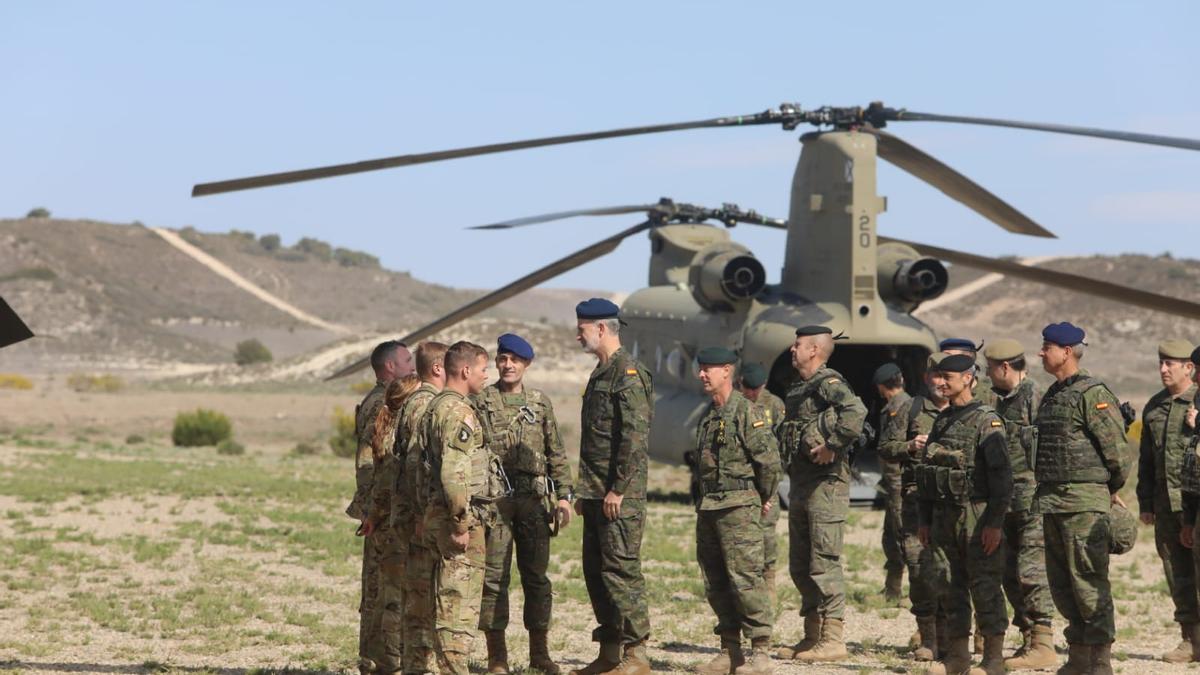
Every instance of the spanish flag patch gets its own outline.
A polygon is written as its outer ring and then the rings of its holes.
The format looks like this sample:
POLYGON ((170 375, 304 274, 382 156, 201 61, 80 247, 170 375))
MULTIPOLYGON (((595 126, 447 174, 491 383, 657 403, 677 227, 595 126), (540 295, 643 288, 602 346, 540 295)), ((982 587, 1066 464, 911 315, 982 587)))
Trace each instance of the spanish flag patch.
POLYGON ((626 374, 629 375, 637 375, 638 373, 637 369, 633 368, 631 368, 626 370, 626 374))
POLYGON ((1003 423, 997 420, 995 420, 991 422, 991 427, 999 427, 1003 426, 1003 423))
POLYGON ((893 411, 889 412, 889 417, 894 417, 897 415, 897 411, 893 411))
POLYGON ((837 378, 830 378, 825 382, 828 384, 836 384, 840 382, 841 381, 837 378))
POLYGON ((761 421, 757 421, 753 422, 752 427, 754 428, 758 428, 764 426, 765 422, 760 420, 761 421))
POLYGON ((1095 408, 1098 410, 1104 410, 1108 408, 1109 404, 1106 402, 1103 402, 1096 404, 1095 408))

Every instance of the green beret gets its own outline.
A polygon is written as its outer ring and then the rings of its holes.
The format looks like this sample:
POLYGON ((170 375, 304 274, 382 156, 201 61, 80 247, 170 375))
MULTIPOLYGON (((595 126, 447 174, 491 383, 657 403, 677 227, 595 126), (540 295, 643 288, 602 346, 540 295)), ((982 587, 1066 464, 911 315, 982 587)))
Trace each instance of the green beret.
POLYGON ((971 370, 975 367, 975 360, 970 356, 963 354, 957 354, 944 357, 933 369, 942 372, 955 372, 959 373, 971 370))
POLYGON ((1162 342, 1158 345, 1158 354, 1160 359, 1173 359, 1186 360, 1190 359, 1194 347, 1190 342, 1180 339, 1175 339, 1162 342))
POLYGON ((885 383, 901 375, 901 369, 894 363, 889 362, 882 365, 874 372, 872 379, 873 384, 880 385, 885 383))
POLYGON ((763 365, 758 363, 749 363, 743 365, 741 373, 741 381, 744 386, 751 389, 756 389, 764 385, 767 380, 767 372, 763 365))
POLYGON ((737 362, 737 355, 731 350, 724 347, 708 347, 700 350, 697 356, 697 360, 700 365, 722 365, 733 364, 737 362))
POLYGON ((1110 553, 1119 555, 1129 552, 1133 548, 1138 536, 1138 520, 1129 510, 1118 504, 1113 504, 1110 508, 1109 514, 1110 538, 1110 553))
POLYGON ((985 358, 995 361, 1007 361, 1024 356, 1024 349, 1018 341, 1006 338, 993 341, 987 345, 984 351, 985 358))

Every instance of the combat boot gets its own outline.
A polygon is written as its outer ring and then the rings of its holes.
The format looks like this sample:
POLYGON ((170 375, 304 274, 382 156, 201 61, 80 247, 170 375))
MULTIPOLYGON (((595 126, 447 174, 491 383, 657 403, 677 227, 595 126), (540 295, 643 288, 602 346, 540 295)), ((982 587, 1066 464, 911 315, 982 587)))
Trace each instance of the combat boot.
POLYGON ((701 675, 729 675, 745 663, 740 637, 735 635, 731 636, 721 636, 721 645, 719 653, 710 661, 698 667, 695 672, 701 675))
POLYGON ((973 639, 973 653, 977 655, 983 654, 984 650, 984 640, 982 634, 976 629, 973 639))
POLYGON ((938 640, 935 660, 942 661, 948 653, 950 643, 947 638, 946 619, 945 615, 938 615, 935 620, 936 624, 936 633, 938 640))
POLYGON ((772 675, 774 669, 772 660, 769 651, 769 637, 759 637, 752 640, 750 658, 740 667, 734 671, 734 675, 772 675))
POLYGON ((1113 670, 1111 664, 1111 649, 1112 643, 1105 643, 1107 644, 1090 645, 1091 659, 1091 666, 1090 675, 1113 675, 1113 670))
POLYGON ((1195 624, 1185 623, 1180 624, 1182 640, 1174 649, 1163 654, 1161 658, 1164 661, 1170 663, 1187 663, 1193 660, 1193 645, 1191 639, 1191 635, 1192 629, 1195 624))
POLYGON ((636 642, 624 646, 623 654, 617 666, 608 671, 602 675, 651 675, 651 667, 647 656, 644 642, 636 642))
POLYGON ((970 637, 965 636, 941 641, 945 644, 945 655, 941 661, 933 664, 923 672, 927 675, 962 675, 971 671, 970 637))
POLYGON ((785 646, 778 649, 775 655, 779 658, 789 660, 797 658, 800 653, 811 650, 819 642, 822 620, 821 616, 815 612, 804 617, 804 638, 795 645, 790 647, 785 646))
POLYGON ((843 639, 843 619, 825 617, 821 623, 820 637, 817 643, 812 649, 797 653, 795 659, 804 662, 822 662, 837 661, 849 658, 843 639))
POLYGON ((1068 648, 1068 661, 1056 670, 1056 675, 1088 675, 1091 671, 1091 645, 1081 644, 1069 643, 1068 648))
POLYGON ((485 632, 487 652, 487 675, 506 675, 509 671, 505 634, 504 630, 489 630, 485 632))
POLYGON ((920 643, 913 653, 914 660, 924 662, 935 661, 938 657, 938 643, 937 622, 933 617, 917 618, 920 643))
POLYGON ((619 665, 621 658, 621 651, 620 644, 616 642, 600 642, 598 657, 585 667, 569 671, 569 675, 600 675, 611 670, 619 665))
POLYGON ((886 602, 891 605, 899 604, 902 598, 902 591, 903 569, 898 570, 888 570, 886 577, 884 587, 882 591, 886 602))
POLYGON ((561 669, 550 657, 548 645, 548 632, 544 630, 535 630, 529 632, 529 668, 537 670, 546 675, 560 675, 561 669))
POLYGON ((1004 633, 984 636, 984 656, 979 666, 970 669, 969 675, 1003 675, 1006 671, 1003 654, 1004 633))
POLYGON ((1190 635, 1193 652, 1192 659, 1194 661, 1200 661, 1200 624, 1191 624, 1190 626, 1191 634, 1190 635))
POLYGON ((1021 649, 1011 657, 1005 660, 1005 666, 1011 670, 1024 669, 1048 669, 1056 665, 1058 661, 1053 645, 1053 633, 1051 625, 1039 624, 1034 624, 1027 634, 1025 643, 1021 649))

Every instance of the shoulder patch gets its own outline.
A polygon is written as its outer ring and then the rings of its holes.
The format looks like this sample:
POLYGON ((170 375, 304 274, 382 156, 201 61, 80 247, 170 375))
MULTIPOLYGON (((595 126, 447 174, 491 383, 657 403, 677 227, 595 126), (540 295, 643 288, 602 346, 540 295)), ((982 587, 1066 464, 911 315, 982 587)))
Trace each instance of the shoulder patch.
POLYGON ((458 436, 458 440, 461 442, 466 442, 470 439, 470 434, 466 428, 460 428, 458 436))
POLYGON ((1109 404, 1106 402, 1100 402, 1095 405, 1096 410, 1104 410, 1108 408, 1109 404))
POLYGON ((889 413, 888 417, 895 417, 898 413, 899 412, 894 410, 890 412, 889 413))
POLYGON ((826 383, 831 385, 840 383, 840 379, 836 377, 831 377, 825 381, 826 383))
POLYGON ((765 421, 761 420, 759 420, 752 423, 752 428, 757 428, 761 427, 765 425, 765 421))
POLYGON ((990 424, 991 427, 1002 427, 1003 425, 1002 421, 996 420, 992 420, 990 424))
POLYGON ((627 375, 634 376, 638 374, 638 370, 635 368, 627 368, 625 372, 626 374, 627 375))

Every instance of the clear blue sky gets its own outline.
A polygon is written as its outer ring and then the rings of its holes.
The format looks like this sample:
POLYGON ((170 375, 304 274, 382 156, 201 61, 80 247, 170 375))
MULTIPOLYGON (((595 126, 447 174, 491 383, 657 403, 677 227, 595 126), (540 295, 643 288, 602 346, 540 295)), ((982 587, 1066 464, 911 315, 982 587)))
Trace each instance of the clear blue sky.
MULTIPOLYGON (((0 112, 0 215, 16 216, 43 205, 59 216, 222 231, 232 228, 281 233, 286 243, 307 235, 378 254, 387 266, 455 286, 491 287, 635 222, 628 218, 576 220, 509 233, 462 233, 465 225, 548 211, 654 200, 661 196, 714 205, 727 201, 785 216, 798 135, 773 128, 705 130, 505 154, 200 199, 189 198, 192 183, 383 156, 546 135, 753 112, 790 100, 810 106, 863 104, 876 99, 915 110, 1055 122, 1200 137, 1199 3, 1180 2, 845 3, 613 2, 601 3, 7 2, 0 6, 0 87, 5 100, 0 112)), ((1196 257, 1200 201, 1200 153, 998 129, 911 122, 891 129, 976 180, 1063 237, 1044 242, 1005 233, 933 189, 883 164, 879 192, 890 198, 881 233, 992 255, 1139 251, 1196 257)), ((647 242, 637 236, 609 257, 560 278, 551 285, 631 290, 645 283, 647 242)), ((777 281, 784 235, 745 227, 734 236, 753 248, 777 281)))

